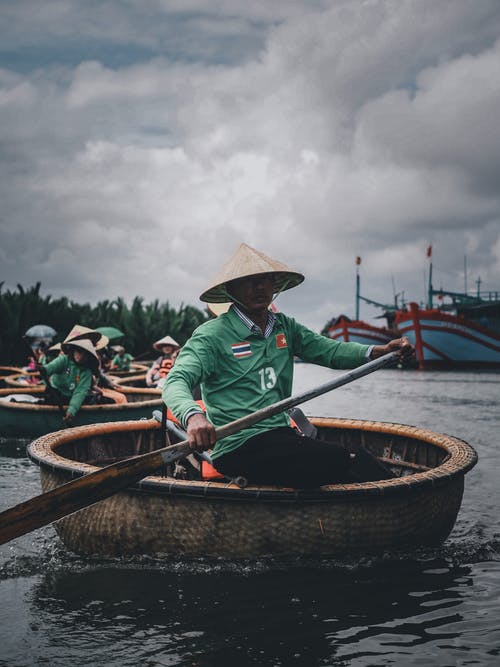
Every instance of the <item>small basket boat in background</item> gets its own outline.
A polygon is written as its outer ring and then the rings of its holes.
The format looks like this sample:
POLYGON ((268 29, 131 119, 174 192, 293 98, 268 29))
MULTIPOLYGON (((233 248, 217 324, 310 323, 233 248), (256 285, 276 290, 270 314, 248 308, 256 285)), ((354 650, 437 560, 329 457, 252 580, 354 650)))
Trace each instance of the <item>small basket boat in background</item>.
MULTIPOLYGON (((44 393, 44 386, 21 388, 6 388, 0 389, 0 435, 15 437, 37 436, 56 431, 62 428, 62 408, 58 406, 37 402, 44 393)), ((97 422, 113 422, 119 420, 136 420, 146 417, 150 417, 152 410, 161 406, 161 391, 154 389, 125 387, 121 390, 125 395, 128 402, 120 404, 83 404, 74 419, 74 425, 93 424, 97 422)))
POLYGON ((26 388, 33 387, 40 385, 44 385, 39 373, 35 372, 19 372, 14 374, 6 375, 3 379, 6 386, 15 387, 19 388, 20 387, 26 388))
POLYGON ((22 368, 18 367, 10 366, 0 366, 0 388, 5 386, 5 378, 10 376, 16 374, 22 373, 22 368))

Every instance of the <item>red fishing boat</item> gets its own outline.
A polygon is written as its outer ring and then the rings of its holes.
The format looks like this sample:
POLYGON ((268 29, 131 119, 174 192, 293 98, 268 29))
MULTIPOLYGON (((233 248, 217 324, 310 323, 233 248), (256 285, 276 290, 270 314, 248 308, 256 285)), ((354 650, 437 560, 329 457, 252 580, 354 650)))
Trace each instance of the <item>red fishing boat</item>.
POLYGON ((356 316, 354 320, 342 314, 328 322, 320 333, 330 338, 344 342, 357 342, 362 344, 375 345, 384 345, 398 336, 397 332, 387 327, 379 327, 368 323, 360 319, 359 313, 360 309, 360 301, 383 308, 385 312, 384 317, 390 322, 390 313, 394 312, 395 308, 369 299, 360 295, 360 282, 359 267, 361 263, 361 257, 356 257, 356 316))
MULTIPOLYGON (((410 302, 408 308, 396 310, 395 323, 401 334, 407 336, 415 346, 418 365, 420 369, 477 369, 496 370, 500 369, 500 291, 480 291, 480 279, 475 294, 468 293, 465 287, 462 293, 433 288, 432 279, 432 262, 429 261, 428 306, 420 307, 416 302, 410 302), (434 297, 438 298, 439 307, 434 307, 434 297)), ((427 255, 430 261, 432 254, 432 247, 428 246, 427 255)))
MULTIPOLYGON (((496 370, 500 369, 500 332, 480 324, 480 321, 471 320, 458 310, 454 312, 447 312, 439 308, 420 308, 416 303, 411 302, 408 310, 396 312, 396 323, 401 334, 407 336, 415 346, 419 369, 479 369, 496 370)), ((500 310, 500 301, 496 301, 497 307, 500 310)))
POLYGON ((384 327, 377 327, 369 324, 361 320, 352 320, 345 315, 342 315, 332 320, 327 324, 322 333, 330 338, 346 342, 355 342, 372 345, 385 345, 395 337, 392 331, 384 327))

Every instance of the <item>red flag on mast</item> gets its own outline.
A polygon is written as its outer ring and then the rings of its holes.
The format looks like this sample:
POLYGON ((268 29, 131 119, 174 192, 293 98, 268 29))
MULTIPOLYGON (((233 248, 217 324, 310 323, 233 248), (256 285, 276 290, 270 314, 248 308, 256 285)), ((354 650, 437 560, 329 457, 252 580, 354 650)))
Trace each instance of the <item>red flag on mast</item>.
POLYGON ((362 257, 358 256, 356 258, 356 265, 360 265, 361 263, 361 258, 362 257))
POLYGON ((431 257, 432 255, 432 245, 429 245, 427 248, 427 253, 426 251, 427 257, 431 257))

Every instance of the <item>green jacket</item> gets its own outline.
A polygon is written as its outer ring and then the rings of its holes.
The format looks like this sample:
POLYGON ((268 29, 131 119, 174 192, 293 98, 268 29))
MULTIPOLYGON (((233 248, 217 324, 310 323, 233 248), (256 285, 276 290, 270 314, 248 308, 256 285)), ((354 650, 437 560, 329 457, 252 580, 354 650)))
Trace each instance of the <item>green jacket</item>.
MULTIPOLYGON (((233 310, 199 326, 184 346, 167 378, 163 391, 163 400, 185 427, 185 417, 200 407, 192 399, 191 390, 200 383, 208 419, 217 427, 291 396, 295 355, 305 361, 332 368, 353 368, 365 362, 368 345, 339 342, 316 333, 282 313, 276 313, 276 320, 271 334, 268 338, 252 333, 233 310)), ((290 424, 289 416, 284 412, 264 420, 238 433, 217 442, 211 455, 214 459, 235 449, 257 433, 290 424)))
POLYGON ((125 353, 122 355, 116 354, 112 360, 111 367, 121 371, 130 371, 131 362, 134 358, 129 353, 125 353))
POLYGON ((78 365, 66 355, 60 355, 52 361, 44 366, 49 376, 50 385, 59 391, 63 395, 69 399, 68 412, 73 416, 77 413, 84 401, 92 385, 92 372, 89 368, 78 365))

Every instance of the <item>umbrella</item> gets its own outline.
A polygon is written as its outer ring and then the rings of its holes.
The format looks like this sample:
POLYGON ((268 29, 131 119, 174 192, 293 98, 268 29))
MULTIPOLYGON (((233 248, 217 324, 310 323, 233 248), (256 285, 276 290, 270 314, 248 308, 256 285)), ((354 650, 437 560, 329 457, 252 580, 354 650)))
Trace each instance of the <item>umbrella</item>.
POLYGON ((105 336, 111 341, 125 336, 125 334, 117 328, 109 326, 101 326, 103 327, 98 327, 94 330, 105 336))
POLYGON ((38 324, 31 327, 25 332, 24 336, 30 338, 41 339, 45 339, 47 338, 52 339, 57 333, 53 328, 47 325, 42 324, 38 324))

